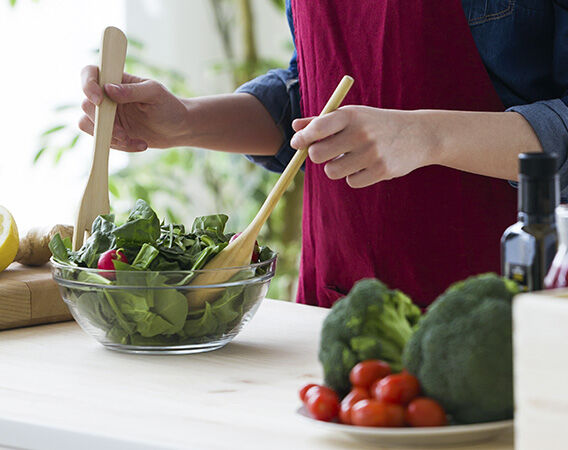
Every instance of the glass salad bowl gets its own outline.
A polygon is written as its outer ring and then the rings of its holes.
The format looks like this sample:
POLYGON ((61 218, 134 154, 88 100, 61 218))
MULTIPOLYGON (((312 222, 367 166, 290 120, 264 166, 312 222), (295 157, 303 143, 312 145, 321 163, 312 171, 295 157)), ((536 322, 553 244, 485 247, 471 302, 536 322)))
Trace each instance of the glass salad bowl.
POLYGON ((207 270, 181 271, 121 271, 103 270, 63 265, 52 259, 52 274, 71 313, 82 329, 109 349, 131 353, 177 354, 196 353, 218 349, 232 340, 252 317, 265 297, 271 280, 275 274, 276 259, 276 254, 268 260, 241 267, 207 270), (228 281, 215 284, 200 285, 197 276, 211 272, 224 273, 219 278, 228 281), (202 295, 206 290, 209 300, 203 302, 202 295))

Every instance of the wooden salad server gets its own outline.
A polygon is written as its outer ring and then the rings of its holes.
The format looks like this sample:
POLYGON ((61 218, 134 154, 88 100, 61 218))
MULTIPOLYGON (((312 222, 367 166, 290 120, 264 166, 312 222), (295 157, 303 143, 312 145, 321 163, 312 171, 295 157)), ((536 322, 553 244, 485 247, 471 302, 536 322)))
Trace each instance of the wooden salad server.
MULTIPOLYGON (((304 162, 308 154, 308 148, 303 148, 297 151, 269 194, 254 219, 246 229, 224 249, 203 267, 205 271, 217 269, 231 268, 226 270, 217 270, 200 274, 193 279, 191 284, 197 286, 213 285, 228 281, 231 277, 245 266, 249 265, 255 242, 262 227, 274 209, 277 203, 292 181, 294 177, 304 162)), ((324 115, 337 109, 347 94, 354 81, 350 76, 344 76, 319 115, 324 115)), ((219 293, 219 289, 190 289, 187 295, 190 305, 197 308, 203 306, 206 301, 210 301, 219 293)))
MULTIPOLYGON (((92 164, 89 178, 80 205, 75 224, 73 236, 73 251, 78 250, 83 244, 83 240, 89 236, 93 221, 98 215, 110 213, 108 182, 108 161, 117 104, 104 94, 101 104, 96 107, 94 130, 94 147, 92 164)), ((107 27, 103 34, 100 55, 99 83, 101 87, 108 83, 121 84, 126 54, 127 40, 122 31, 114 27, 107 27)))

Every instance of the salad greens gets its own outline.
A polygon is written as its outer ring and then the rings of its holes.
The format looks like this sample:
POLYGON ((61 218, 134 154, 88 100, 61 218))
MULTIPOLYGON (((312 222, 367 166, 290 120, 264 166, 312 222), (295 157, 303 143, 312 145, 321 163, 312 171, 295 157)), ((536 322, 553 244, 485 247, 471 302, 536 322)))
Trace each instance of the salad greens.
MULTIPOLYGON (((171 345, 212 341, 228 333, 240 324, 244 314, 250 310, 266 292, 267 281, 231 286, 219 291, 219 297, 198 309, 191 309, 188 302, 192 289, 188 286, 195 274, 191 271, 200 269, 226 246, 234 233, 224 233, 228 216, 221 214, 197 217, 188 232, 182 224, 161 224, 156 214, 146 202, 138 200, 124 224, 116 224, 113 215, 99 215, 93 223, 91 234, 79 250, 72 252, 70 240, 55 235, 49 245, 55 261, 64 267, 56 272, 56 278, 72 282, 66 285, 64 297, 81 318, 105 332, 106 338, 114 343, 136 345, 171 345), (96 271, 97 264, 101 255, 110 250, 121 250, 129 262, 113 259, 115 272, 96 271)), ((240 270, 229 282, 241 281, 265 274, 270 268, 270 263, 240 270)), ((259 263, 272 259, 276 255, 267 247, 261 247, 259 263)))

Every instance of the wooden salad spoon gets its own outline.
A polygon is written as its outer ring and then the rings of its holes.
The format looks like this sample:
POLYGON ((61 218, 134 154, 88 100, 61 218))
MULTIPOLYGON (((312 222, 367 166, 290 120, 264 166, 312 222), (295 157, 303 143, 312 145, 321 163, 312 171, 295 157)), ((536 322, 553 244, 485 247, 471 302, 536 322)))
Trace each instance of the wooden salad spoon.
MULTIPOLYGON (((72 245, 74 251, 78 250, 89 235, 93 221, 99 215, 110 213, 108 182, 108 160, 117 105, 105 94, 100 105, 96 107, 94 130, 94 147, 92 164, 90 174, 80 205, 75 224, 72 245)), ((99 86, 103 87, 107 83, 117 84, 122 82, 127 43, 127 39, 122 31, 114 27, 107 27, 103 34, 100 55, 99 86)))
MULTIPOLYGON (((262 227, 274 209, 277 203, 292 181, 308 155, 308 148, 303 148, 297 151, 269 194, 255 217, 248 227, 224 249, 208 262, 202 269, 209 272, 201 273, 194 278, 191 284, 197 286, 204 286, 213 285, 225 282, 245 266, 249 265, 255 242, 262 227), (214 270, 216 269, 228 269, 226 270, 214 270)), ((350 76, 344 76, 338 85, 320 114, 322 116, 337 109, 347 94, 354 81, 350 76)), ((210 301, 219 293, 219 289, 209 288, 205 289, 190 289, 187 295, 191 307, 200 308, 206 301, 210 301)))

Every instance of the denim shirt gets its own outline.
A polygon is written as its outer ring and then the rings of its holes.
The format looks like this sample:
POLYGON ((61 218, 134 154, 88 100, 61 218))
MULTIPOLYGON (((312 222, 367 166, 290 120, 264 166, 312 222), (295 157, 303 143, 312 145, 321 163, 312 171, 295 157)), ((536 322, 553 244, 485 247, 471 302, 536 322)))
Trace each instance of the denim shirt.
MULTIPOLYGON (((472 34, 482 59, 497 92, 508 111, 514 111, 522 115, 532 126, 545 152, 555 154, 558 158, 562 199, 568 196, 568 0, 461 0, 472 34)), ((282 146, 275 156, 247 156, 253 161, 269 170, 279 172, 283 171, 295 152, 288 144, 293 133, 291 126, 292 120, 301 116, 296 55, 294 50, 288 69, 275 69, 241 86, 237 91, 252 94, 263 104, 285 136, 282 146)), ((286 12, 291 32, 294 37, 291 0, 286 0, 286 12)))

